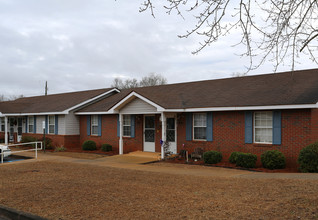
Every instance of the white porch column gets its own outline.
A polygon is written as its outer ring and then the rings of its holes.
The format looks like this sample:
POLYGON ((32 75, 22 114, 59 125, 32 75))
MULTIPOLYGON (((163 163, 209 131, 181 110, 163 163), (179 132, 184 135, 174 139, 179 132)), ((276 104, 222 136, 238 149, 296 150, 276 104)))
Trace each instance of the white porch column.
POLYGON ((5 145, 8 145, 8 119, 6 115, 5 118, 5 145))
POLYGON ((123 123, 123 115, 121 114, 119 114, 119 124, 120 132, 119 147, 119 154, 123 154, 123 125, 122 127, 123 123))
POLYGON ((163 147, 166 141, 166 117, 164 113, 164 112, 161 113, 162 129, 162 139, 161 154, 161 159, 164 159, 164 147, 163 147))

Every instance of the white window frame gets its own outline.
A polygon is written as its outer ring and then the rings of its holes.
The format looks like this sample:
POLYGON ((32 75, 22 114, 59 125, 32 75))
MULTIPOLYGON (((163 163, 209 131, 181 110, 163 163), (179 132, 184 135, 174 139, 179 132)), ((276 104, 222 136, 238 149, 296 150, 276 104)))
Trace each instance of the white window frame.
POLYGON ((48 134, 55 134, 55 115, 49 115, 48 118, 48 134), (50 117, 53 117, 53 123, 50 123, 50 117), (50 126, 53 126, 53 132, 50 132, 50 126))
POLYGON ((131 115, 123 115, 123 137, 131 137, 131 115), (130 129, 127 130, 129 130, 129 134, 125 134, 125 129, 124 129, 125 127, 130 129))
POLYGON ((91 118, 91 135, 96 136, 98 136, 98 128, 99 124, 98 115, 92 115, 91 118), (92 128, 95 128, 96 126, 96 133, 94 133, 94 129, 92 128))
POLYGON ((34 133, 34 116, 28 116, 28 127, 27 125, 28 131, 25 132, 28 133, 34 133), (33 119, 32 123, 30 123, 30 119, 32 118, 33 119), (32 127, 32 131, 30 131, 30 125, 32 127))
POLYGON ((254 143, 259 144, 273 144, 273 112, 271 111, 256 111, 255 113, 254 111, 253 118, 253 139, 254 143), (272 141, 270 142, 257 142, 256 139, 256 130, 257 128, 272 129, 272 141), (271 127, 267 126, 256 126, 256 114, 258 114, 259 113, 271 113, 272 119, 272 125, 271 127))
POLYGON ((3 117, 1 117, 0 122, 0 131, 4 132, 5 130, 5 118, 3 117), (2 130, 2 128, 3 128, 3 129, 2 130))
POLYGON ((194 133, 195 128, 206 128, 207 130, 207 114, 205 113, 193 113, 192 121, 193 125, 192 128, 193 126, 192 132, 193 136, 193 140, 198 141, 205 141, 207 140, 207 136, 205 133, 205 139, 196 139, 195 136, 195 131, 194 133), (205 116, 205 120, 206 122, 204 126, 195 126, 195 115, 203 115, 205 116))

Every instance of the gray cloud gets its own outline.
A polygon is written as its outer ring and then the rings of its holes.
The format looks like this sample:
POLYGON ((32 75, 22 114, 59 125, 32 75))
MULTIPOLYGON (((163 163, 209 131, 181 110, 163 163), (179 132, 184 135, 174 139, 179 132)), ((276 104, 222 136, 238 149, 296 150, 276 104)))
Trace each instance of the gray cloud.
MULTIPOLYGON (((243 72, 248 60, 234 55, 234 53, 239 53, 240 49, 231 47, 237 40, 232 36, 225 39, 212 46, 195 56, 190 53, 198 46, 198 36, 187 39, 179 39, 176 35, 184 33, 194 22, 190 17, 184 20, 175 15, 167 16, 164 11, 157 7, 155 20, 149 13, 138 13, 139 3, 135 1, 70 0, 66 1, 57 0, 38 1, 34 0, 16 1, 0 0, 0 83, 1 89, 0 94, 11 95, 23 94, 27 96, 43 94, 46 79, 49 85, 49 93, 55 93, 98 88, 109 87, 114 77, 130 78, 134 77, 139 79, 150 72, 162 73, 171 83, 229 77, 232 73, 243 72)), ((253 73, 266 73, 272 71, 272 66, 267 64, 253 73)), ((305 61, 303 65, 299 65, 301 69, 313 67, 311 63, 305 61)))

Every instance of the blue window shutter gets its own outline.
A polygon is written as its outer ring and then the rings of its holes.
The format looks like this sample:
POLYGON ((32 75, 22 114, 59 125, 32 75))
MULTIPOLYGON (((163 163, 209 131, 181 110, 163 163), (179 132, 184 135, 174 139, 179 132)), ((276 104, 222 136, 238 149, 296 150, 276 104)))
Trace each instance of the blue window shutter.
POLYGON ((207 136, 207 141, 213 141, 213 121, 212 112, 208 112, 207 115, 207 126, 206 133, 207 131, 206 138, 207 136))
POLYGON ((120 127, 119 116, 118 114, 117 123, 117 136, 120 137, 120 127))
POLYGON ((46 115, 45 118, 45 133, 48 134, 48 115, 46 115))
POLYGON ((25 133, 28 133, 28 116, 26 116, 25 119, 26 123, 25 124, 25 133))
POLYGON ((98 136, 101 136, 102 132, 102 119, 101 115, 98 115, 98 136))
POLYGON ((87 116, 87 136, 90 136, 91 132, 91 116, 87 116))
POLYGON ((34 116, 34 133, 36 133, 36 116, 34 116))
POLYGON ((134 138, 135 136, 135 115, 131 115, 131 137, 134 138))
POLYGON ((251 144, 252 142, 253 144, 253 112, 251 111, 246 111, 245 114, 245 143, 251 144))
POLYGON ((55 115, 55 135, 59 134, 58 133, 58 115, 55 115))
POLYGON ((278 145, 282 144, 281 143, 281 111, 274 111, 273 114, 273 144, 278 145))
POLYGON ((193 120, 192 113, 186 113, 186 139, 187 141, 191 141, 192 139, 192 126, 193 120))

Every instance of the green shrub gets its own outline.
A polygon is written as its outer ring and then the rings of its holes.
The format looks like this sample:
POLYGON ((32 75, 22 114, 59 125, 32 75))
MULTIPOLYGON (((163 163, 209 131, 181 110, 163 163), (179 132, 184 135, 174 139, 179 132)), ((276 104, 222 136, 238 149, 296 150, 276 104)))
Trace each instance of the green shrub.
POLYGON ((94 141, 88 140, 84 142, 82 146, 82 149, 88 151, 93 151, 97 149, 96 147, 96 143, 94 141))
MULTIPOLYGON (((52 142, 53 142, 51 138, 46 137, 45 140, 45 149, 53 149, 54 148, 52 142)), ((43 137, 38 140, 43 142, 43 149, 44 147, 44 138, 43 137)))
POLYGON ((301 150, 298 159, 298 163, 300 164, 300 168, 299 168, 301 172, 308 172, 312 173, 314 172, 318 172, 318 142, 311 144, 301 150))
POLYGON ((232 152, 229 158, 229 162, 235 164, 236 164, 237 159, 238 155, 242 152, 232 152))
POLYGON ((285 168, 286 164, 286 160, 284 154, 281 152, 277 150, 268 150, 261 155, 261 161, 264 168, 267 168, 272 170, 275 169, 281 169, 285 168))
POLYGON ((254 168, 256 164, 257 158, 257 156, 253 154, 249 153, 239 153, 237 156, 236 165, 241 167, 248 168, 254 168))
POLYGON ((101 146, 101 150, 105 152, 113 151, 112 150, 112 145, 108 144, 104 144, 101 146))
POLYGON ((59 146, 61 147, 55 147, 55 150, 53 151, 58 152, 62 152, 66 151, 66 148, 63 146, 59 146))
POLYGON ((21 144, 22 143, 34 142, 38 140, 34 137, 30 136, 22 136, 21 140, 21 144))
MULTIPOLYGON (((34 137, 30 136, 22 136, 21 141, 21 143, 24 143, 35 142, 38 140, 34 137)), ((36 144, 29 144, 20 146, 21 147, 34 147, 34 149, 36 144)))
POLYGON ((203 156, 204 162, 208 164, 215 164, 221 162, 222 158, 222 156, 221 152, 215 151, 208 151, 203 154, 203 156))

